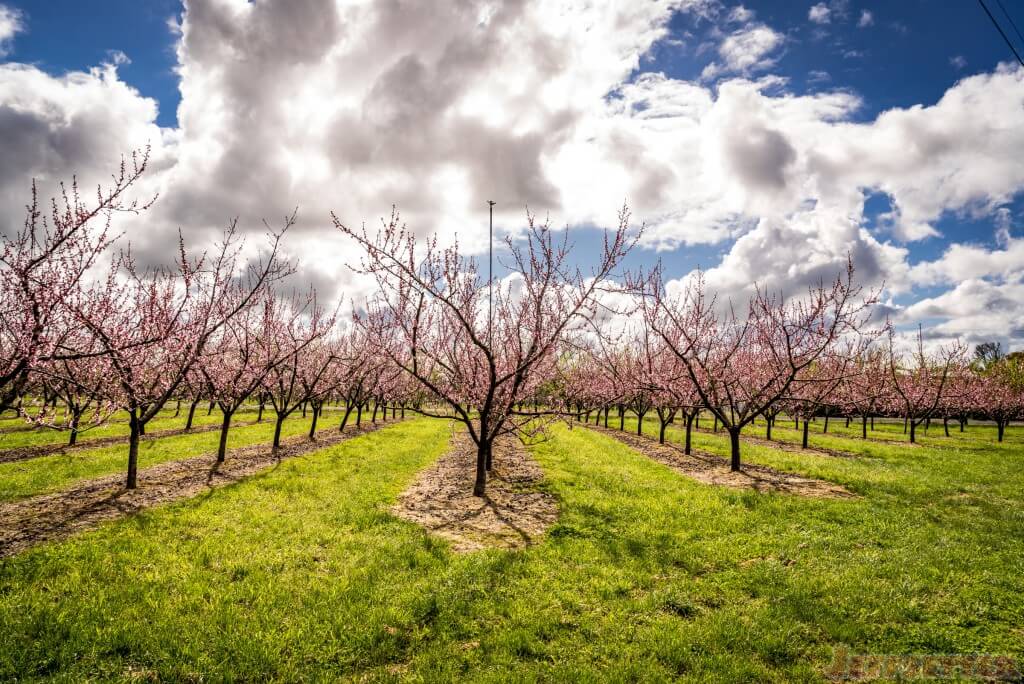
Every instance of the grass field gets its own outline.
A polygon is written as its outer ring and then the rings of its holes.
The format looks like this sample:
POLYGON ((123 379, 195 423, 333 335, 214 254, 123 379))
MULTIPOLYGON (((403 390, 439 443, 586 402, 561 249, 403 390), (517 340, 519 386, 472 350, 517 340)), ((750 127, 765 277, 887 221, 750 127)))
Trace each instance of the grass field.
MULTIPOLYGON (((855 430, 812 436, 812 443, 862 454, 864 458, 835 458, 743 444, 745 460, 841 483, 860 496, 852 500, 814 499, 731 490, 695 483, 594 431, 556 427, 548 440, 531 447, 561 508, 561 517, 541 543, 520 551, 491 550, 461 555, 386 511, 400 491, 444 449, 449 428, 444 422, 418 418, 297 458, 232 486, 108 524, 66 542, 44 545, 0 562, 0 679, 217 681, 226 680, 324 681, 338 678, 378 680, 820 681, 837 647, 864 654, 990 653, 1024 657, 1024 428, 1014 427, 997 447, 993 428, 979 425, 945 439, 938 425, 915 447, 860 440, 855 430)), ((106 465, 74 474, 44 464, 28 485, 0 469, 0 488, 22 496, 105 471, 106 465)), ((156 440, 150 462, 212 450, 217 433, 156 440)), ((725 455, 728 445, 724 435, 695 434, 695 446, 725 455)), ((236 438, 268 439, 261 426, 232 431, 236 438)), ((800 436, 780 423, 775 435, 794 442, 800 436)), ((897 439, 902 426, 883 425, 878 434, 897 439)), ((105 448, 81 459, 106 464, 105 448)), ((673 425, 668 439, 681 441, 682 431, 673 425)), ((644 429, 656 437, 656 421, 644 429)))
MULTIPOLYGON (((34 429, 23 420, 13 417, 4 417, 0 422, 0 450, 51 445, 66 445, 69 438, 69 432, 65 430, 49 429, 34 429)), ((91 441, 103 438, 118 437, 128 438, 129 433, 128 416, 127 412, 119 412, 100 425, 83 427, 78 436, 78 446, 86 445, 91 441)), ((183 429, 187 420, 188 405, 182 407, 179 415, 172 409, 163 409, 147 426, 147 432, 152 433, 165 430, 183 429)), ((219 426, 222 419, 222 413, 216 407, 211 414, 207 413, 208 405, 204 405, 196 409, 193 420, 193 427, 219 426)), ((256 421, 258 407, 246 405, 235 414, 234 423, 256 421)), ((264 421, 273 420, 273 412, 269 409, 264 412, 264 421)))
MULTIPOLYGON (((29 496, 56 491, 76 481, 124 471, 127 466, 127 442, 108 445, 79 448, 71 451, 17 461, 0 463, 0 502, 15 500, 29 496)), ((219 440, 219 430, 189 433, 142 441, 139 450, 139 469, 174 460, 188 458, 216 451, 219 440)), ((258 424, 234 426, 229 432, 228 449, 232 448, 270 442, 274 431, 274 418, 265 416, 264 421, 258 424)), ((311 418, 303 419, 299 412, 289 417, 282 427, 282 438, 308 433, 311 418)), ((329 416, 318 421, 318 432, 337 430, 337 423, 329 416)), ((235 422, 255 420, 255 415, 240 414, 235 422)))

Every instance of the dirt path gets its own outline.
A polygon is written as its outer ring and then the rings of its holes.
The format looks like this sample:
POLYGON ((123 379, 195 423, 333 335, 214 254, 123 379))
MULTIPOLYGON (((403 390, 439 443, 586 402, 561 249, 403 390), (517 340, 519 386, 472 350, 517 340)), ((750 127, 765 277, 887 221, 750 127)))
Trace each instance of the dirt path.
POLYGON ((120 473, 80 482, 65 490, 0 505, 0 558, 14 554, 41 542, 66 538, 76 533, 96 526, 104 521, 127 516, 140 510, 164 503, 193 496, 240 480, 245 477, 279 464, 283 460, 321 449, 400 421, 389 422, 321 435, 314 441, 309 441, 304 435, 287 439, 275 454, 266 443, 229 450, 225 462, 218 467, 213 452, 188 459, 164 463, 138 471, 138 489, 126 490, 123 485, 124 474, 120 473))
MULTIPOLYGON (((72 446, 65 443, 29 446, 0 450, 0 463, 14 462, 44 456, 78 450, 126 443, 130 440, 128 435, 119 435, 81 441, 72 446)), ((183 428, 171 428, 149 432, 141 437, 141 441, 151 440, 163 437, 190 434, 196 434, 220 430, 221 425, 217 423, 195 426, 187 431, 183 428)), ((232 422, 231 429, 255 425, 256 421, 232 422)))
POLYGON ((654 460, 665 465, 682 474, 703 483, 738 488, 747 488, 765 492, 778 492, 813 497, 851 498, 857 496, 839 485, 821 480, 781 472, 765 466, 749 464, 743 465, 741 472, 731 472, 727 458, 694 449, 691 455, 685 455, 680 447, 668 444, 663 445, 651 438, 590 425, 589 428, 618 440, 654 460))
POLYGON ((543 472, 526 449, 517 440, 505 439, 494 445, 493 466, 485 497, 473 497, 472 492, 475 477, 476 447, 466 432, 460 431, 453 434, 449 450, 434 465, 422 472, 391 509, 395 515, 423 526, 432 533, 452 542, 453 551, 466 552, 490 547, 517 548, 527 546, 541 536, 558 519, 557 502, 551 494, 537 490, 537 485, 543 478, 543 472))

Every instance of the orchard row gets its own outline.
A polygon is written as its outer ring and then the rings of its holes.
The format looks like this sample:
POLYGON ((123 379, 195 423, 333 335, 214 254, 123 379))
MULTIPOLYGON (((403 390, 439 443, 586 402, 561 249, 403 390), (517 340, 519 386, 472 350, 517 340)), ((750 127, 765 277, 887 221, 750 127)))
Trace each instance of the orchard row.
POLYGON ((393 212, 378 230, 354 229, 332 216, 334 227, 356 244, 364 256, 350 267, 376 283, 375 295, 345 316, 323 304, 313 290, 297 296, 284 287, 296 266, 281 256, 280 243, 296 218, 269 232, 267 248, 259 259, 246 262, 237 226, 232 222, 214 250, 193 256, 180 239, 175 267, 141 270, 113 233, 112 222, 119 213, 144 211, 150 205, 125 198, 146 170, 147 152, 123 163, 111 186, 86 203, 75 184, 43 211, 34 190, 23 231, 4 239, 0 275, 0 410, 14 409, 37 424, 78 432, 124 410, 130 425, 126 487, 136 487, 139 437, 169 401, 213 402, 223 414, 218 460, 223 460, 232 416, 249 400, 269 405, 278 419, 273 446, 280 445, 280 424, 300 407, 313 409, 313 427, 326 402, 343 402, 342 430, 351 412, 384 405, 463 422, 477 447, 475 494, 484 494, 495 439, 508 434, 529 438, 555 419, 595 412, 657 414, 663 439, 666 426, 679 419, 689 431, 699 411, 708 411, 731 437, 733 469, 740 469, 740 433, 760 416, 771 424, 781 412, 804 420, 817 415, 859 416, 864 429, 872 416, 897 416, 905 419, 912 442, 920 425, 933 418, 983 417, 994 421, 1001 440, 1006 424, 1024 416, 1024 364, 1014 356, 972 364, 961 344, 927 350, 919 333, 916 349, 901 351, 888 324, 875 321, 877 295, 857 285, 852 262, 837 278, 789 299, 756 287, 746 303, 720 301, 698 274, 680 289, 667 284, 659 269, 613 276, 643 231, 631 229, 626 208, 606 236, 598 263, 587 272, 574 265, 566 232, 530 218, 524 235, 506 240, 509 276, 489 281, 458 247, 415 237, 393 212))

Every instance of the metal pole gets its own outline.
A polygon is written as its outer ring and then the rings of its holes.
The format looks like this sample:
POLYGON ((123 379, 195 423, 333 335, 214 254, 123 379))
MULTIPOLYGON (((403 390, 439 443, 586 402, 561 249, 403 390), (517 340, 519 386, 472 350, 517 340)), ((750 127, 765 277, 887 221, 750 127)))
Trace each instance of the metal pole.
POLYGON ((488 331, 488 345, 493 347, 492 319, 493 317, 493 211, 494 201, 488 201, 489 207, 489 302, 488 331))

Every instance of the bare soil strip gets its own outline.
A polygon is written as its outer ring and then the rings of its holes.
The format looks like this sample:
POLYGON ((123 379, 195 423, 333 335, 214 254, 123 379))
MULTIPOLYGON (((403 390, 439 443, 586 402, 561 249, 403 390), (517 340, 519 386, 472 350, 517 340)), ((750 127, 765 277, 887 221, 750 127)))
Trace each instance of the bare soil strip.
MULTIPOLYGON (((65 443, 29 446, 0 450, 0 463, 13 462, 70 451, 100 447, 123 443, 127 444, 129 440, 129 435, 119 435, 81 441, 72 446, 65 443)), ((218 423, 195 426, 187 431, 183 428, 170 428, 162 430, 149 432, 139 438, 144 441, 170 436, 201 433, 219 430, 222 426, 218 423)), ((256 420, 255 421, 233 422, 231 428, 243 427, 256 424, 256 420)))
POLYGON ((714 454, 694 449, 691 455, 684 454, 682 449, 674 445, 659 443, 651 438, 591 425, 589 428, 614 438, 654 460, 665 465, 682 474, 703 483, 738 488, 748 488, 763 492, 777 492, 812 497, 853 498, 857 496, 839 485, 825 481, 786 473, 762 465, 744 464, 740 472, 731 472, 727 459, 714 454))
POLYGON ((236 482, 250 475, 279 464, 283 460, 318 450, 395 423, 389 422, 317 436, 317 440, 311 441, 305 436, 297 436, 284 441, 281 448, 274 452, 267 443, 229 450, 224 463, 216 464, 213 452, 184 460, 168 462, 139 471, 137 490, 125 490, 123 473, 79 482, 66 490, 0 505, 0 558, 12 555, 41 542, 67 538, 78 532, 94 527, 104 521, 127 516, 156 505, 189 497, 236 482))
POLYGON ((420 525, 439 537, 449 540, 455 552, 466 552, 489 548, 520 548, 535 542, 558 519, 558 505, 553 495, 538 490, 537 485, 543 478, 543 472, 526 449, 515 439, 503 439, 493 447, 493 469, 489 478, 485 497, 474 497, 472 493, 475 476, 476 448, 466 431, 453 433, 448 452, 429 468, 422 472, 391 509, 395 515, 420 525))

